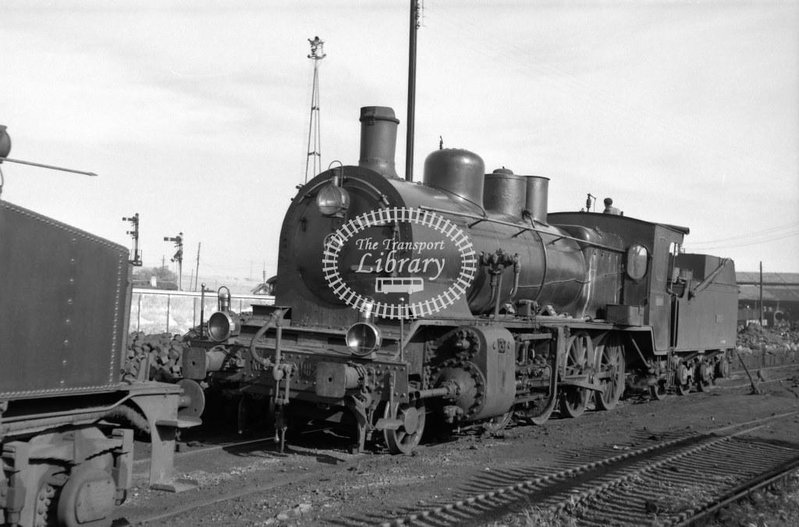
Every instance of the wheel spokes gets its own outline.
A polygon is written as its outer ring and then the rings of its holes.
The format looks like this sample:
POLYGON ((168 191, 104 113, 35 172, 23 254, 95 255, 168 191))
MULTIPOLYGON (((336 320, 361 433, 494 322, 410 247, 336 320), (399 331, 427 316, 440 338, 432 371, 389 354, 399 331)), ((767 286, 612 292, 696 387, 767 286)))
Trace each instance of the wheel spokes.
POLYGON ((605 390, 597 396, 596 400, 598 408, 602 410, 609 410, 615 408, 625 389, 625 361, 623 348, 617 337, 613 336, 609 336, 603 344, 599 353, 599 370, 605 390))
MULTIPOLYGON (((565 375, 583 375, 586 371, 589 361, 593 356, 593 343, 588 333, 579 333, 570 337, 567 344, 568 350, 566 356, 565 375)), ((584 414, 590 395, 589 389, 572 386, 568 386, 563 389, 560 401, 560 410, 563 415, 574 418, 584 414)))
POLYGON ((423 403, 421 401, 413 405, 395 403, 393 404, 386 404, 384 415, 387 419, 398 420, 402 422, 397 429, 388 429, 384 430, 384 437, 390 451, 395 454, 399 453, 410 454, 419 443, 423 433, 426 420, 426 411, 423 403))

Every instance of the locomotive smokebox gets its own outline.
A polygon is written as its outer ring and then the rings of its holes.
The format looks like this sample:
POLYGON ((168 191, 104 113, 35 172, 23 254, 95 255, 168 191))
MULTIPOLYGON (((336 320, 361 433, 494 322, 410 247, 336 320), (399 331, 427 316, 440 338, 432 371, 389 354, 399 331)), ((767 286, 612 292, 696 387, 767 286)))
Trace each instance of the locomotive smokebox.
POLYGON ((361 125, 361 140, 359 166, 373 170, 386 177, 398 178, 395 167, 395 156, 397 129, 399 122, 392 108, 377 106, 361 107, 360 119, 361 125))
POLYGON ((440 149, 429 154, 425 161, 423 181, 425 185, 443 190, 481 207, 483 206, 483 194, 485 165, 481 157, 476 154, 464 149, 440 149))

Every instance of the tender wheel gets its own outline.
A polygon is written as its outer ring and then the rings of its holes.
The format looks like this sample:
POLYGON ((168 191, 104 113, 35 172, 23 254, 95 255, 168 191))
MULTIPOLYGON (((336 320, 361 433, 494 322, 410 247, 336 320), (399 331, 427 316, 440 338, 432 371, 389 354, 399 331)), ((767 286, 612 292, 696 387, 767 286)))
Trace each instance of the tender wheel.
POLYGON ((666 397, 667 393, 667 388, 666 383, 662 381, 658 381, 658 382, 650 387, 650 394, 653 399, 658 401, 662 400, 666 397))
POLYGON ((510 424, 514 412, 510 410, 503 414, 494 417, 483 423, 483 427, 486 432, 493 434, 500 432, 510 424))
MULTIPOLYGON (((567 345, 568 349, 566 356, 566 366, 565 371, 566 375, 577 375, 582 374, 586 371, 586 366, 593 358, 593 344, 589 335, 585 333, 580 333, 569 338, 567 345)), ((588 389, 569 386, 565 386, 560 401, 560 410, 564 415, 572 418, 576 418, 583 414, 586 409, 590 394, 588 389)))
POLYGON ((36 527, 48 527, 57 525, 56 507, 57 507, 58 494, 60 494, 61 488, 53 486, 50 482, 44 482, 39 489, 36 498, 36 507, 34 525, 36 527))
POLYGON ((58 524, 67 527, 107 527, 112 524, 116 487, 110 473, 87 463, 75 468, 63 488, 58 503, 58 524))
POLYGON ((726 356, 722 356, 715 364, 715 378, 728 378, 730 374, 730 362, 726 356))
POLYGON ((419 443, 423 433, 426 419, 426 411, 423 402, 419 401, 415 405, 401 404, 396 403, 392 404, 386 404, 385 408, 384 417, 388 419, 397 419, 403 422, 396 430, 384 429, 384 437, 389 449, 392 454, 410 454, 419 443))
POLYGON ((680 362, 675 373, 674 383, 676 391, 680 395, 685 395, 689 394, 690 390, 690 374, 689 370, 683 362, 680 362))
POLYGON ((703 392, 708 390, 710 386, 713 382, 713 375, 712 368, 704 361, 702 361, 698 368, 696 384, 698 391, 703 392))
POLYGON ((623 346, 620 338, 615 335, 608 335, 598 348, 596 353, 598 362, 597 367, 604 391, 596 393, 595 400, 598 410, 611 410, 616 407, 625 389, 626 365, 623 346))

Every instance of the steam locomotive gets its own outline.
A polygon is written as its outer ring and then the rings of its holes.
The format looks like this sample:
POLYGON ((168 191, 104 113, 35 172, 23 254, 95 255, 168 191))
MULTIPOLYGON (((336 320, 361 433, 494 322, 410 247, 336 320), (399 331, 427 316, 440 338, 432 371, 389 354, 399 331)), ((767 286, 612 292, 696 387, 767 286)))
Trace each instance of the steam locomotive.
MULTIPOLYGON (((144 379, 122 378, 130 304, 130 268, 126 248, 0 199, 0 442, 2 453, 0 480, 0 525, 21 526, 68 525, 99 526, 112 524, 114 506, 124 502, 132 484, 134 428, 148 433, 151 441, 150 484, 157 489, 180 490, 183 484, 174 482, 173 466, 177 428, 200 424, 197 415, 186 415, 181 409, 186 403, 181 385, 149 382, 144 379)), ((3 126, 0 130, 0 162, 7 156, 11 144, 3 126)))
POLYGON ((648 389, 657 400, 672 390, 684 395, 693 387, 702 390, 729 370, 729 354, 735 342, 737 294, 733 261, 720 257, 685 253, 680 249, 688 228, 606 213, 547 211, 548 178, 519 175, 503 168, 486 175, 481 157, 463 149, 439 149, 426 158, 422 183, 400 180, 393 165, 398 121, 390 107, 361 108, 361 152, 358 166, 334 166, 298 189, 281 227, 275 306, 253 306, 252 314, 242 318, 224 308, 210 316, 203 338, 195 339, 183 357, 183 376, 242 393, 245 401, 262 401, 273 415, 282 446, 286 429, 309 421, 356 424, 358 450, 379 431, 392 453, 410 453, 420 441, 428 415, 452 425, 479 424, 496 431, 514 418, 542 425, 557 408, 563 416, 578 417, 593 403, 598 410, 614 409, 628 385, 648 389))

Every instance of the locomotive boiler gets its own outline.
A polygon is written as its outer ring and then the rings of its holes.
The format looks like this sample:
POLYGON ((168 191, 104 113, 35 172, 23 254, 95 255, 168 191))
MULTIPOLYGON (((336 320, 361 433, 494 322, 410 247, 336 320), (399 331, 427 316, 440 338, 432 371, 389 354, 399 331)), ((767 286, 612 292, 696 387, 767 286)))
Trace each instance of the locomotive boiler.
POLYGON ((548 178, 518 175, 504 168, 487 174, 481 157, 464 149, 439 149, 425 159, 423 182, 414 183, 398 178, 393 163, 398 121, 389 107, 361 108, 361 154, 358 166, 333 166, 301 187, 286 213, 281 230, 275 306, 253 306, 252 316, 238 317, 224 309, 209 317, 207 338, 195 340, 183 360, 184 377, 233 387, 247 400, 266 400, 282 437, 288 422, 351 420, 356 426, 358 449, 378 430, 392 452, 409 452, 419 443, 428 413, 449 424, 479 424, 496 430, 514 417, 541 425, 557 407, 564 416, 577 417, 594 401, 597 409, 613 409, 629 382, 648 388, 658 398, 671 388, 683 393, 693 385, 703 388, 726 369, 726 352, 734 345, 736 294, 733 263, 728 259, 681 253, 680 246, 689 229, 616 215, 585 212, 549 214, 547 208, 548 178))

